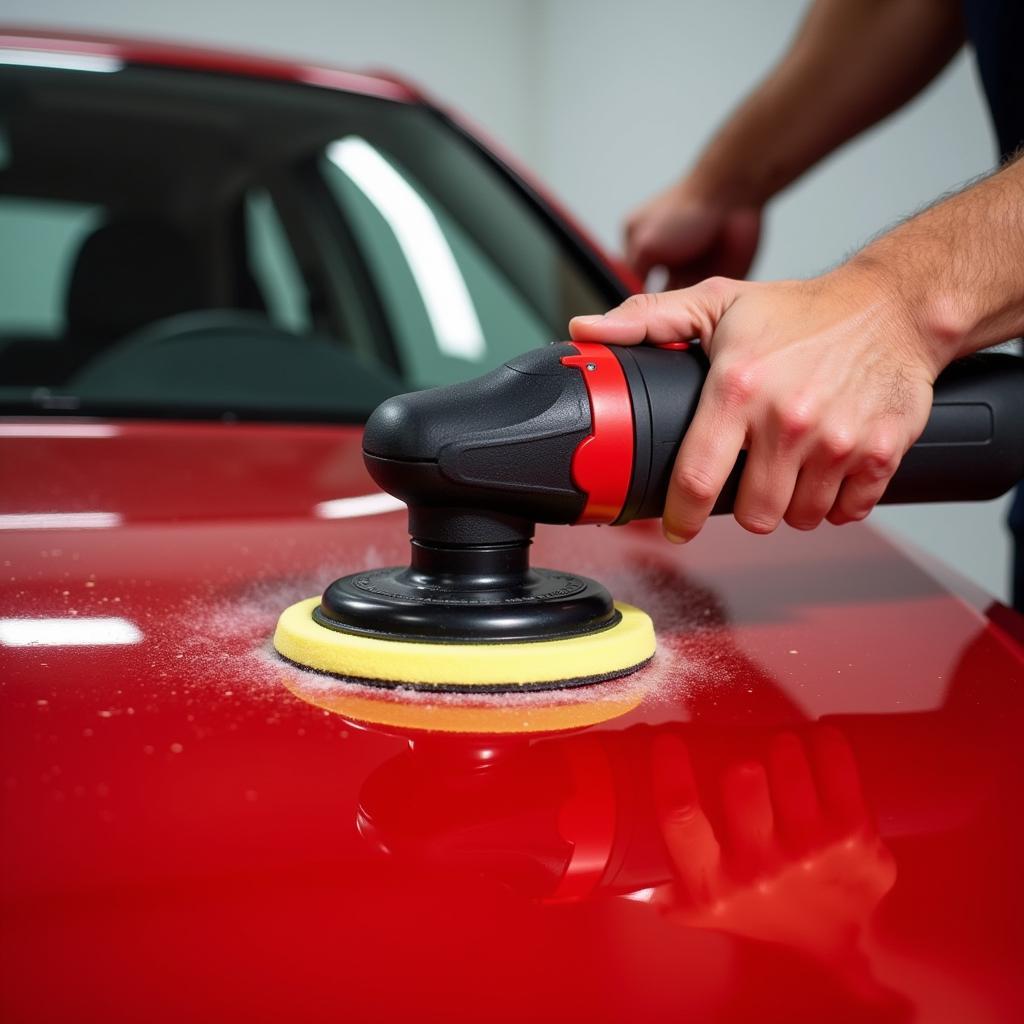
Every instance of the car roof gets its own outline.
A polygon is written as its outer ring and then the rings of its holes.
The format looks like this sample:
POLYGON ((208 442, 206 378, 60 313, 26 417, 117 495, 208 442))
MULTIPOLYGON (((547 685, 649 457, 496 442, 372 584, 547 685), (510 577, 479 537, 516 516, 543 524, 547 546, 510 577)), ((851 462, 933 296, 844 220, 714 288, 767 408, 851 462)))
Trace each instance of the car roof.
POLYGON ((102 34, 58 32, 49 29, 0 25, 0 48, 71 56, 108 57, 126 62, 290 81, 336 89, 403 102, 421 102, 423 94, 409 83, 387 74, 357 72, 327 67, 302 61, 251 55, 239 51, 102 34))

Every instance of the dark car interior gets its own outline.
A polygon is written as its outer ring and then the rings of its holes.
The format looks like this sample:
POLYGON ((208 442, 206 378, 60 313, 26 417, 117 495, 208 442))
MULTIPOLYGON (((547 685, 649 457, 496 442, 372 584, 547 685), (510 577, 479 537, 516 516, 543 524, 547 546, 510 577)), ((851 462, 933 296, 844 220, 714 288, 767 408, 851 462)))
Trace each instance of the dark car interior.
POLYGON ((559 337, 570 314, 606 300, 607 286, 486 158, 425 107, 308 86, 130 65, 108 74, 14 66, 0 67, 0 266, 0 354, 0 403, 5 407, 143 415, 224 415, 359 420, 389 394, 479 373, 521 349, 559 337), (450 242, 488 340, 486 360, 465 365, 429 350, 423 302, 380 213, 347 179, 323 157, 332 140, 352 136, 370 140, 423 196, 450 242))
POLYGON ((208 306, 194 242, 177 226, 157 220, 128 217, 103 223, 88 235, 77 251, 68 280, 65 303, 66 330, 62 337, 8 338, 0 363, 0 373, 9 384, 61 383, 114 342, 160 319, 208 306))

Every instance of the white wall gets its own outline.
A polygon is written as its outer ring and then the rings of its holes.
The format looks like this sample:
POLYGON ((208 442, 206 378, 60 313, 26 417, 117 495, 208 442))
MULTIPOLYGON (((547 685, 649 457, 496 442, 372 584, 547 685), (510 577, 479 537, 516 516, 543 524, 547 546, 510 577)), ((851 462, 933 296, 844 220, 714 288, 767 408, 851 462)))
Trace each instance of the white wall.
MULTIPOLYGON (((388 67, 419 81, 442 99, 457 106, 530 164, 607 244, 617 245, 619 224, 630 208, 687 167, 716 125, 781 52, 799 20, 805 0, 633 0, 629 5, 600 0, 179 0, 3 0, 3 21, 90 29, 201 42, 324 61, 356 68, 388 67)), ((965 54, 914 104, 839 153, 782 196, 770 210, 766 241, 754 272, 760 278, 811 274, 828 266, 895 219, 991 165, 994 145, 970 60, 965 54)), ((1005 501, 982 505, 878 510, 873 520, 944 558, 993 593, 1005 597, 1009 548, 1003 525, 1005 501)))

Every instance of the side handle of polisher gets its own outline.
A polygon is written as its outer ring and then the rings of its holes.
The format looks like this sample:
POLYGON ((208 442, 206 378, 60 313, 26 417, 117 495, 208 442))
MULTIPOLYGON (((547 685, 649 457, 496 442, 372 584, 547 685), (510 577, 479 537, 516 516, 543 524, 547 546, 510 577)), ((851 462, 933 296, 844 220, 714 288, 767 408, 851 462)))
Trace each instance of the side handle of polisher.
MULTIPOLYGON (((918 442, 907 452, 882 499, 883 503, 911 503, 994 499, 1024 478, 1024 359, 1005 353, 983 353, 952 364, 936 381, 931 415, 918 442)), ((638 436, 632 493, 643 493, 617 521, 661 515, 674 464, 681 440, 695 412, 707 364, 698 350, 676 353, 640 346, 619 351, 630 378, 643 385, 630 387, 638 436), (646 456, 642 436, 649 434, 646 456)), ((713 511, 726 514, 732 510, 744 462, 742 455, 713 511)))
POLYGON ((988 353, 965 359, 950 366, 936 382, 932 411, 923 434, 905 456, 882 499, 883 503, 897 503, 984 500, 998 497, 1024 478, 1024 359, 1004 353, 988 353))

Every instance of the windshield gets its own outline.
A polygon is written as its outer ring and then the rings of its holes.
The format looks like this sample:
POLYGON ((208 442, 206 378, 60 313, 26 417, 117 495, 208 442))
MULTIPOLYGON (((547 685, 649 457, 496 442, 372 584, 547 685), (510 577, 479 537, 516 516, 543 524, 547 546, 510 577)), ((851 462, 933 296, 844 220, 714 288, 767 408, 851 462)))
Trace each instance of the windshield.
POLYGON ((530 197, 473 143, 431 108, 301 85, 113 63, 75 69, 6 65, 0 67, 0 412, 76 412, 106 415, 360 420, 390 394, 475 377, 523 350, 563 337, 569 316, 616 302, 613 285, 530 197))

